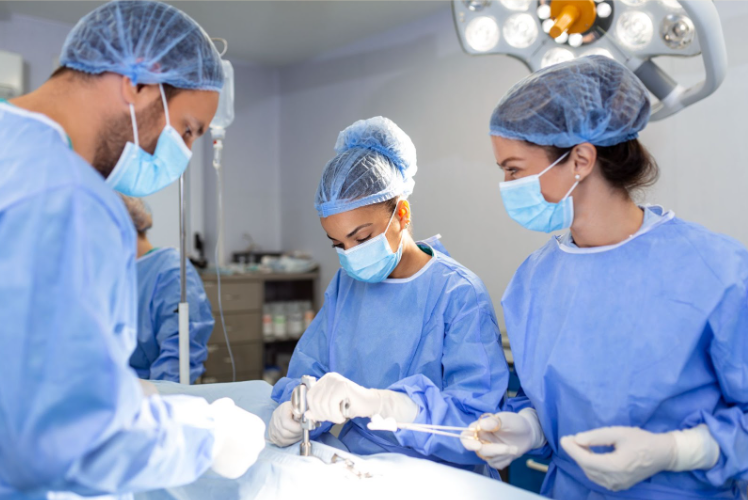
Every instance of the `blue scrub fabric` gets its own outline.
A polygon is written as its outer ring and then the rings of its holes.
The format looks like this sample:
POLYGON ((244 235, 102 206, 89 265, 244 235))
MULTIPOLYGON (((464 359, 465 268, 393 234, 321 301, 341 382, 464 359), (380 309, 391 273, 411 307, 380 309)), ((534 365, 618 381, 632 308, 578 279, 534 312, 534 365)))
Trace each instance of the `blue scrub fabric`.
MULTIPOLYGON (((153 251, 137 259, 138 319, 137 345, 129 362, 140 378, 146 379, 179 382, 179 328, 178 307, 181 295, 180 264, 180 254, 175 248, 162 248, 153 251)), ((206 295, 202 281, 192 264, 186 260, 187 300, 189 308, 190 364, 190 380, 192 384, 205 370, 203 364, 208 357, 207 344, 215 323, 211 311, 211 305, 206 295)))
POLYGON ((744 498, 737 481, 748 479, 748 251, 736 241, 680 219, 658 207, 650 207, 649 223, 624 244, 600 249, 585 249, 552 240, 523 263, 508 287, 502 303, 516 368, 524 394, 507 401, 506 408, 515 411, 530 404, 536 409, 548 443, 541 452, 553 457, 541 493, 557 499, 641 499, 744 498), (690 428, 705 423, 722 450, 717 464, 712 469, 678 473, 662 472, 625 491, 613 493, 589 481, 579 467, 559 446, 560 437, 606 426, 633 426, 657 433, 690 428))
POLYGON ((43 116, 0 102, 0 336, 0 463, 0 498, 45 498, 51 490, 83 495, 124 494, 133 491, 192 482, 212 464, 213 423, 204 400, 182 396, 144 399, 141 387, 128 362, 136 342, 135 232, 122 200, 105 184, 102 176, 71 149, 62 127, 43 116))
MULTIPOLYGON (((508 385, 508 368, 501 345, 500 334, 491 300, 483 284, 477 276, 446 255, 429 248, 434 256, 421 271, 409 279, 388 279, 380 283, 364 283, 353 279, 340 269, 326 291, 324 306, 300 341, 293 355, 287 377, 280 380, 273 389, 273 399, 279 402, 287 401, 302 375, 320 376, 334 371, 367 388, 389 389, 407 394, 420 407, 416 423, 423 423, 466 427, 484 413, 498 411, 508 385)), ((364 455, 386 452, 395 452, 471 469, 485 464, 472 452, 465 450, 458 439, 404 430, 388 433, 367 430, 368 417, 348 421, 340 434, 340 439, 351 452, 364 455)), ((315 437, 330 430, 331 424, 327 423, 313 433, 315 437)))

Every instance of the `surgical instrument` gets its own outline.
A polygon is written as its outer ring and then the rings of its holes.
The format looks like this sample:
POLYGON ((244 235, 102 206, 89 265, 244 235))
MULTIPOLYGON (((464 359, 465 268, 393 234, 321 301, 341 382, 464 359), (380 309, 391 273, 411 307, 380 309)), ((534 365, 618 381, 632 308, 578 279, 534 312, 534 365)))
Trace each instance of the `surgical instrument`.
POLYGON ((312 451, 310 437, 310 431, 319 427, 319 423, 310 419, 305 415, 308 409, 307 396, 308 392, 316 382, 316 377, 305 375, 302 376, 300 384, 293 390, 291 397, 294 418, 299 421, 303 430, 303 437, 300 446, 300 455, 306 457, 310 456, 312 451))

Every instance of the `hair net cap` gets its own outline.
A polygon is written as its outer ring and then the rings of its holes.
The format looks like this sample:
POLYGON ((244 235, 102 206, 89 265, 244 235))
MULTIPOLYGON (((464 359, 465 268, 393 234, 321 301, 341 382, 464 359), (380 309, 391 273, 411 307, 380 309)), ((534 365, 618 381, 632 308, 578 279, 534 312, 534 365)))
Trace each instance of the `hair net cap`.
POLYGON ((112 72, 129 77, 134 84, 168 84, 178 88, 220 91, 225 80, 220 56, 207 34, 195 21, 179 10, 167 4, 153 1, 129 1, 119 0, 102 5, 81 19, 67 37, 59 60, 62 66, 92 74, 112 72))
POLYGON ((326 217, 361 207, 386 201, 396 197, 407 197, 412 193, 415 183, 413 178, 417 170, 416 149, 408 135, 389 119, 380 116, 364 120, 357 121, 340 133, 335 146, 336 156, 328 162, 323 172, 316 195, 315 207, 320 217, 326 217))
POLYGON ((491 135, 530 142, 538 145, 568 148, 587 142, 600 147, 610 146, 637 138, 639 133, 647 124, 650 114, 649 93, 640 80, 628 68, 609 58, 602 56, 589 56, 551 66, 532 74, 512 87, 499 103, 491 116, 490 127, 491 135))
POLYGON ((151 210, 143 200, 139 198, 135 198, 123 195, 120 194, 132 220, 135 228, 138 233, 142 233, 150 229, 153 223, 151 210))

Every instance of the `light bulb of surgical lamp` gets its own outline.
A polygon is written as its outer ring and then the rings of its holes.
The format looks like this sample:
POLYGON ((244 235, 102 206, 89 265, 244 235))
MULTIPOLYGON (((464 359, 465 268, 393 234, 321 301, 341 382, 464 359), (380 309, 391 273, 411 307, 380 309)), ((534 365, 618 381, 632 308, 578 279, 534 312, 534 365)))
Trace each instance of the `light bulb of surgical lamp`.
POLYGON ((537 24, 534 18, 529 14, 516 14, 509 17, 505 23, 503 29, 503 35, 506 42, 513 47, 521 49, 527 48, 534 43, 537 38, 538 32, 537 24))
POLYGON ((556 43, 561 44, 565 44, 569 39, 569 35, 566 31, 556 38, 555 39, 556 43))
POLYGON ((477 12, 481 11, 490 4, 490 0, 463 0, 463 2, 470 11, 477 12))
POLYGON ((583 43, 583 38, 582 34, 576 33, 577 34, 573 34, 569 35, 569 37, 568 42, 570 46, 575 48, 580 47, 583 43))
POLYGON ((502 5, 506 8, 510 10, 517 11, 527 11, 531 3, 531 0, 501 0, 502 5))
POLYGON ((594 48, 587 51, 582 54, 582 57, 593 56, 597 55, 598 56, 602 56, 607 57, 611 59, 615 59, 614 58, 611 52, 606 49, 600 48, 594 48))
POLYGON ((539 19, 544 20, 549 19, 551 14, 551 10, 550 5, 546 4, 543 4, 538 7, 537 11, 537 15, 539 19))
POLYGON ((597 5, 596 12, 598 17, 603 18, 608 18, 612 13, 612 8, 610 4, 608 3, 601 3, 597 5))
POLYGON ((692 43, 695 33, 695 27, 690 18, 682 15, 670 14, 663 21, 661 25, 660 33, 664 42, 669 48, 679 50, 684 49, 692 43))
POLYGON ((542 24, 542 28, 545 33, 549 33, 551 29, 555 24, 555 21, 552 19, 546 19, 542 24))
POLYGON ((625 45, 634 50, 641 49, 648 45, 652 40, 654 28, 652 21, 648 15, 643 12, 637 11, 629 11, 622 14, 617 21, 616 34, 619 40, 625 45))
POLYGON ((637 7, 641 6, 649 0, 623 0, 624 3, 630 6, 637 7))
POLYGON ((541 68, 544 68, 574 59, 574 54, 569 50, 561 48, 552 48, 544 55, 541 61, 541 68))
POLYGON ((482 16, 471 20, 468 24, 465 31, 465 37, 468 44, 477 52, 486 52, 492 49, 498 44, 500 35, 498 26, 495 20, 491 17, 482 16))
POLYGON ((666 7, 671 9, 678 10, 682 9, 682 5, 676 0, 661 0, 661 3, 666 7))

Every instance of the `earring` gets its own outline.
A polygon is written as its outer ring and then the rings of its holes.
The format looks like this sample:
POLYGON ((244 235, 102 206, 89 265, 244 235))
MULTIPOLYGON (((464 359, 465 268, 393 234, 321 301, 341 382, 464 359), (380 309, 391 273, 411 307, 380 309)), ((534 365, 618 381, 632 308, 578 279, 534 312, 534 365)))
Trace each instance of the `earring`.
POLYGON ((575 180, 579 181, 581 177, 579 174, 576 174, 575 176, 575 180))

